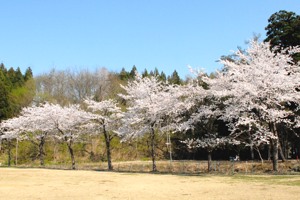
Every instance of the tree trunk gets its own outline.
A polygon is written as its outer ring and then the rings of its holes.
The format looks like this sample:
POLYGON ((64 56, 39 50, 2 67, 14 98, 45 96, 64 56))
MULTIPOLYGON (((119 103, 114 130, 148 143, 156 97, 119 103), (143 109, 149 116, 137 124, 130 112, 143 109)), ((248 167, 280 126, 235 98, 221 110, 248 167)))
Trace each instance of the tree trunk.
POLYGON ((155 172, 157 171, 156 162, 155 146, 155 131, 153 127, 151 129, 151 134, 150 132, 151 136, 151 148, 152 164, 152 171, 155 172))
POLYGON ((249 142, 250 146, 249 144, 250 148, 250 153, 251 159, 253 162, 254 159, 254 155, 255 157, 254 152, 254 150, 253 145, 254 147, 253 140, 251 138, 251 129, 249 125, 249 131, 247 133, 250 141, 249 142))
POLYGON ((70 155, 72 163, 72 169, 75 170, 76 169, 75 164, 75 159, 73 150, 72 145, 72 141, 68 141, 70 142, 67 142, 67 144, 70 155))
POLYGON ((16 149, 15 162, 16 167, 18 164, 18 150, 19 142, 17 138, 16 141, 16 149))
POLYGON ((44 166, 44 154, 45 156, 44 148, 45 140, 45 136, 43 136, 40 138, 39 147, 39 151, 40 165, 43 166, 44 166))
POLYGON ((278 147, 281 158, 282 162, 285 162, 286 160, 286 159, 283 152, 280 142, 278 140, 278 147))
POLYGON ((110 143, 111 139, 108 132, 106 131, 105 126, 104 124, 103 129, 104 134, 105 138, 106 150, 107 155, 108 169, 109 171, 113 170, 113 168, 111 158, 111 152, 110 143))
POLYGON ((251 161, 252 160, 253 162, 254 158, 254 152, 253 145, 250 145, 251 161))
POLYGON ((284 142, 283 148, 285 157, 287 160, 289 157, 289 147, 288 140, 287 138, 284 142))
POLYGON ((271 159, 271 144, 269 144, 267 145, 268 151, 268 156, 267 160, 270 161, 271 159))
POLYGON ((264 161, 260 152, 259 148, 256 146, 255 149, 257 152, 260 158, 262 165, 264 161))
POLYGON ((12 166, 11 165, 11 141, 9 140, 7 140, 8 148, 8 167, 12 166))
POLYGON ((280 127, 281 137, 280 143, 281 147, 280 147, 285 159, 284 161, 289 158, 289 135, 284 127, 280 127))
POLYGON ((211 170, 212 156, 212 152, 210 151, 208 151, 208 172, 212 171, 211 170))
POLYGON ((272 157, 273 167, 273 171, 278 171, 278 139, 273 139, 271 140, 272 148, 272 157))
POLYGON ((272 124, 271 125, 270 130, 274 132, 273 133, 275 138, 273 139, 271 139, 272 151, 272 157, 273 167, 273 171, 278 171, 278 153, 279 139, 276 128, 276 124, 274 123, 272 124))

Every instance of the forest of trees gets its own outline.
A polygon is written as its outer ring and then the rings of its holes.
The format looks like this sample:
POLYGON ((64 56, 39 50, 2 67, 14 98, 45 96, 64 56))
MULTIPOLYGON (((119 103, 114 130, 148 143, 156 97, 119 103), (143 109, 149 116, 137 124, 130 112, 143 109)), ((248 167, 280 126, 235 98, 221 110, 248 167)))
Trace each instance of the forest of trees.
POLYGON ((27 106, 32 103, 33 96, 35 95, 35 85, 31 69, 29 67, 23 75, 19 67, 15 70, 12 68, 7 69, 2 62, 0 65, 0 122, 5 119, 7 119, 18 115, 21 110, 21 108, 27 106))
POLYGON ((134 65, 130 71, 123 69, 118 73, 111 72, 104 68, 99 68, 94 71, 84 70, 53 70, 33 77, 30 67, 22 74, 19 68, 6 68, 4 64, 0 64, 0 141, 0 159, 8 165, 38 161, 42 167, 45 163, 53 163, 68 159, 72 164, 72 169, 76 169, 76 160, 87 162, 107 161, 109 170, 113 169, 113 160, 152 159, 152 170, 156 171, 156 159, 170 159, 170 150, 166 143, 170 137, 173 159, 208 159, 208 171, 212 159, 228 160, 229 156, 236 155, 245 160, 251 159, 272 160, 274 172, 278 170, 278 159, 297 158, 300 154, 300 142, 299 138, 300 122, 300 68, 299 64, 300 40, 300 17, 292 12, 280 11, 271 15, 267 28, 267 37, 263 43, 255 39, 250 41, 248 49, 236 51, 234 55, 222 57, 223 70, 209 75, 191 68, 194 77, 184 80, 180 78, 176 70, 169 76, 156 68, 148 72, 146 68, 141 74, 134 65))

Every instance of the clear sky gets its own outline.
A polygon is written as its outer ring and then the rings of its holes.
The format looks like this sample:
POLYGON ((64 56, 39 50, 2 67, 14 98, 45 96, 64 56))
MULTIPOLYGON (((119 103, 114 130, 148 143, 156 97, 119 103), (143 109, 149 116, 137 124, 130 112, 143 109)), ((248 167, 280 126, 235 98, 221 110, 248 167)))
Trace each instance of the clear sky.
POLYGON ((261 39, 265 38, 265 28, 268 24, 267 19, 274 13, 280 10, 292 11, 300 15, 300 0, 294 0, 25 0, 0 0, 0 23, 1 27, 0 40, 0 62, 4 63, 6 67, 20 67, 23 72, 27 67, 31 67, 35 76, 54 68, 58 69, 77 68, 87 68, 92 70, 98 67, 105 67, 111 71, 119 72, 123 67, 129 71, 135 64, 140 72, 147 68, 149 72, 155 67, 169 75, 176 69, 182 78, 189 74, 188 65, 197 68, 203 68, 208 72, 214 71, 222 66, 216 62, 222 55, 228 55, 239 46, 244 47, 245 41, 251 39, 254 33, 261 34, 261 39))

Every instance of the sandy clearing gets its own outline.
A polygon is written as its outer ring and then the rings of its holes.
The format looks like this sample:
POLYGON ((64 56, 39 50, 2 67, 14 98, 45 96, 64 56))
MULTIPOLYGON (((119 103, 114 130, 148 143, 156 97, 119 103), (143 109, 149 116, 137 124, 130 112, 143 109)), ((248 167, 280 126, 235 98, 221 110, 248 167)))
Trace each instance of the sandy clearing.
POLYGON ((233 180, 229 177, 209 176, 188 176, 168 175, 146 174, 134 174, 107 172, 89 171, 54 170, 44 169, 22 169, 0 168, 0 199, 8 199, 12 200, 27 199, 47 199, 52 200, 64 199, 68 200, 97 199, 144 199, 142 200, 155 199, 216 199, 287 199, 291 200, 300 198, 300 188, 296 186, 272 185, 268 185, 265 183, 245 182, 233 180))

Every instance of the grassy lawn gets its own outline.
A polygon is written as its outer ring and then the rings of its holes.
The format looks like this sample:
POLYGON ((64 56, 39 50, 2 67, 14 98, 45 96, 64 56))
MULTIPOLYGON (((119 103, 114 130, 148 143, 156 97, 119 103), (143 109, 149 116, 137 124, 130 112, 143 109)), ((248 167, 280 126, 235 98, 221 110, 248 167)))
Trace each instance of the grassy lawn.
POLYGON ((300 193, 300 175, 289 176, 273 175, 238 175, 228 176, 212 174, 189 175, 185 174, 180 175, 162 174, 136 173, 127 173, 86 170, 67 170, 16 168, 0 168, 0 199, 8 199, 12 200, 23 199, 54 199, 78 200, 87 199, 141 199, 145 200, 162 199, 172 200, 181 199, 244 199, 299 199, 300 193))
POLYGON ((261 183, 270 185, 274 184, 275 185, 279 185, 296 186, 300 187, 300 176, 298 175, 233 175, 235 176, 231 176, 232 180, 239 182, 248 182, 261 183))

